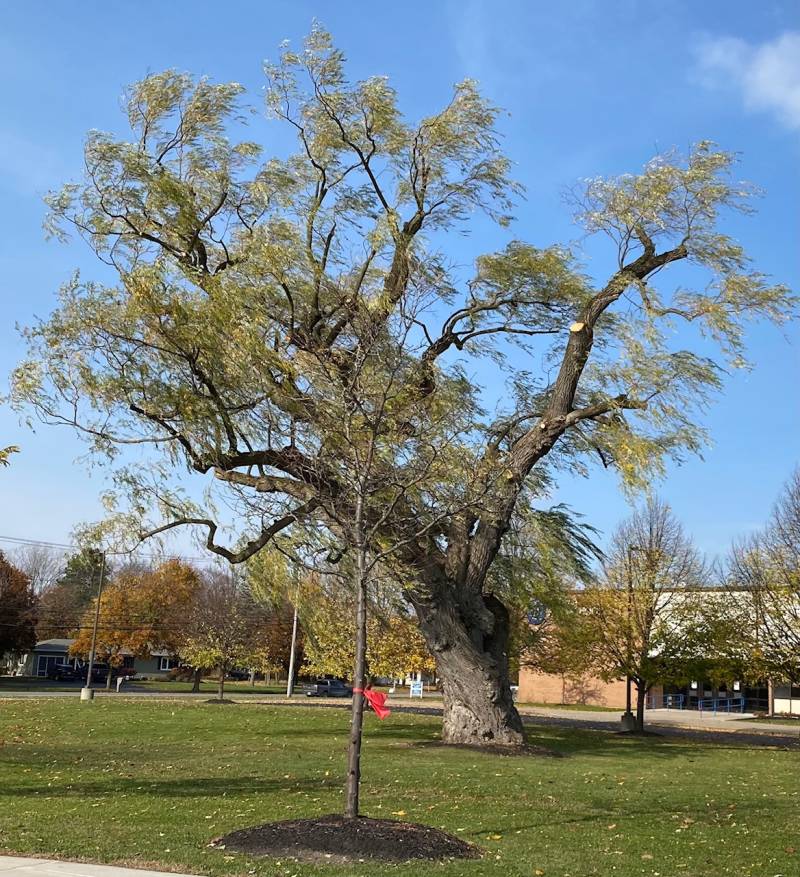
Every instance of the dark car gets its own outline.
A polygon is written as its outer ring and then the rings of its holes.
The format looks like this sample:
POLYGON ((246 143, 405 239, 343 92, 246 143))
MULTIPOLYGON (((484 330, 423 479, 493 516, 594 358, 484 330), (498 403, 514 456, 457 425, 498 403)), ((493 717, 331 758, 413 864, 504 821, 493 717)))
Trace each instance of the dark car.
MULTIPOLYGON (((92 682, 106 682, 109 670, 108 663, 94 663, 92 670, 92 682)), ((128 678, 136 675, 135 669, 128 667, 111 667, 111 678, 114 680, 121 676, 128 678)), ((86 675, 85 669, 82 675, 86 675)))
POLYGON ((76 668, 70 665, 56 665, 48 669, 47 678, 56 681, 74 681, 85 680, 86 676, 86 668, 76 668))
POLYGON ((340 679, 317 679, 306 691, 306 696, 311 697, 351 697, 353 693, 353 688, 340 679))

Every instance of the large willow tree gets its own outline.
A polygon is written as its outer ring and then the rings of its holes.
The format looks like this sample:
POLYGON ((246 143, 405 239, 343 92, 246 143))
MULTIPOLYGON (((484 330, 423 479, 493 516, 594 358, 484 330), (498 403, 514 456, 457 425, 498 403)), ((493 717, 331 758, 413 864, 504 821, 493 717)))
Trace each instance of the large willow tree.
MULTIPOLYGON (((86 178, 50 198, 54 230, 76 230, 118 277, 110 284, 76 278, 63 289, 56 313, 29 331, 30 357, 16 372, 15 396, 49 422, 71 424, 120 467, 116 500, 128 495, 130 520, 152 532, 188 525, 204 532, 208 548, 236 564, 301 526, 347 543, 339 523, 352 517, 335 411, 356 383, 351 372, 363 349, 381 349, 408 392, 392 396, 390 437, 377 463, 394 499, 358 512, 388 564, 398 564, 444 685, 446 740, 518 744, 523 734, 508 686, 508 613, 492 571, 521 503, 527 507, 559 466, 579 470, 598 458, 635 487, 703 443, 702 408, 719 385, 723 363, 742 364, 742 325, 751 318, 783 319, 791 306, 789 293, 750 268, 742 248, 718 229, 723 212, 745 207, 750 190, 730 177, 732 157, 704 142, 685 156, 658 156, 637 175, 587 181, 575 196, 578 223, 608 240, 615 265, 605 280, 586 277, 568 249, 511 240, 502 251, 478 255, 468 276, 450 266, 463 258, 463 235, 480 211, 506 227, 516 190, 495 129, 497 113, 466 80, 440 112, 414 123, 401 116, 394 91, 382 76, 351 84, 328 34, 315 29, 300 53, 288 51, 267 71, 267 111, 296 137, 297 151, 288 158, 263 158, 261 145, 232 139, 243 118, 241 85, 217 85, 173 72, 151 75, 127 93, 130 139, 92 131, 85 149, 86 178), (223 538, 217 507, 228 489, 240 514, 241 538, 223 538), (478 388, 469 380, 480 356, 501 363, 491 388, 478 388), (180 492, 189 475, 209 492, 202 502, 180 492), (459 422, 442 436, 447 453, 434 456, 441 423, 459 422), (414 464, 415 445, 437 465, 414 464)), ((361 423, 374 434, 382 428, 364 410, 361 423)), ((357 423, 358 397, 350 397, 349 424, 357 423)))

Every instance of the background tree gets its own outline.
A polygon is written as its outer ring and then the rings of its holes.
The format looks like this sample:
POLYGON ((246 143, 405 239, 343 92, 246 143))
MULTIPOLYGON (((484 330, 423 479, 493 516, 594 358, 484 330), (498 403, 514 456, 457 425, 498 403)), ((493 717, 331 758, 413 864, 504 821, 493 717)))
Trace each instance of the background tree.
MULTIPOLYGON (((112 668, 120 666, 125 656, 149 657, 153 651, 164 650, 176 655, 186 635, 185 617, 192 605, 200 585, 198 574, 192 567, 178 560, 170 560, 153 569, 132 567, 120 570, 101 594, 96 647, 96 656, 109 664, 107 687, 111 686, 112 668)), ((71 649, 72 654, 88 657, 91 647, 96 601, 92 601, 85 614, 71 649)))
POLYGON ((84 548, 67 559, 63 573, 48 587, 41 593, 39 618, 37 626, 37 635, 39 639, 73 636, 80 627, 85 613, 94 600, 97 592, 101 566, 104 570, 104 583, 113 576, 113 568, 107 558, 103 566, 100 551, 93 548, 84 548))
POLYGON ((512 673, 522 666, 573 677, 583 674, 586 664, 586 645, 577 636, 579 629, 573 591, 594 581, 593 565, 603 560, 603 553, 595 543, 596 531, 563 505, 542 512, 531 507, 532 497, 527 504, 521 503, 488 578, 489 589, 508 607, 510 616, 509 663, 512 673))
MULTIPOLYGON (((299 139, 295 156, 262 161, 258 144, 227 139, 240 115, 241 86, 215 84, 172 72, 149 76, 127 92, 131 139, 93 131, 86 144, 87 179, 50 197, 52 230, 74 229, 120 277, 116 286, 74 279, 63 288, 57 313, 29 331, 30 357, 15 373, 14 397, 48 422, 71 424, 111 459, 130 442, 151 449, 153 464, 120 471, 115 497, 126 511, 119 524, 153 534, 178 526, 200 527, 209 549, 238 564, 297 526, 317 526, 341 540, 347 510, 340 475, 327 395, 337 370, 347 381, 357 340, 381 336, 384 352, 404 344, 410 312, 417 332, 405 369, 414 435, 443 440, 437 421, 458 415, 470 422, 458 448, 383 519, 370 508, 365 525, 405 544, 395 557, 444 686, 444 738, 456 742, 520 744, 523 730, 508 688, 509 609, 490 586, 490 574, 519 506, 563 465, 574 471, 599 458, 635 488, 703 445, 702 409, 721 384, 722 364, 743 365, 743 327, 750 318, 785 319, 795 304, 788 291, 752 269, 742 248, 718 228, 726 210, 746 209, 751 190, 731 177, 732 156, 703 141, 690 154, 657 156, 639 174, 589 181, 574 195, 578 225, 611 240, 611 276, 588 278, 568 248, 511 241, 499 252, 477 256, 472 276, 449 266, 465 261, 445 251, 480 209, 504 226, 517 191, 495 129, 498 114, 469 80, 459 84, 445 109, 416 123, 402 119, 394 92, 383 77, 351 84, 328 34, 317 27, 300 53, 286 49, 277 65, 268 66, 267 108, 299 139), (213 475, 219 493, 234 487, 251 495, 237 511, 242 535, 234 549, 218 543, 215 508, 188 501, 178 488, 185 467, 202 478, 213 475), (508 385, 485 392, 465 378, 484 355, 502 363, 508 385), (692 267, 669 285, 662 278, 679 262, 692 267)), ((382 468, 402 470, 408 457, 386 455, 382 468)))
MULTIPOLYGON (((353 596, 340 593, 326 594, 320 590, 312 605, 302 616, 305 635, 305 668, 309 674, 322 676, 329 675, 352 680, 355 657, 355 617, 353 596)), ((420 632, 418 623, 409 612, 398 607, 376 606, 373 598, 367 626, 367 672, 369 676, 400 680, 411 673, 435 674, 435 663, 420 632)))
POLYGON ((773 509, 769 520, 763 531, 735 544, 730 553, 728 568, 728 582, 732 587, 730 595, 730 612, 741 619, 741 630, 750 631, 748 659, 751 675, 794 681, 800 678, 800 468, 787 482, 773 509))
MULTIPOLYGON (((113 580, 104 588, 100 596, 97 633, 94 645, 94 661, 107 663, 106 688, 111 688, 114 669, 122 665, 130 631, 130 619, 135 618, 134 613, 135 599, 129 589, 120 582, 113 580)), ((70 648, 71 655, 88 659, 92 650, 93 630, 93 622, 96 612, 97 597, 87 607, 70 648)))
POLYGON ((395 612, 387 618, 375 618, 372 632, 369 638, 370 647, 368 652, 369 668, 372 675, 393 680, 402 680, 410 674, 434 675, 436 670, 435 662, 421 634, 417 620, 409 613, 395 612))
POLYGON ((23 572, 8 561, 4 554, 0 550, 0 658, 7 653, 18 654, 32 649, 36 642, 35 630, 37 602, 35 593, 29 579, 23 572))
POLYGON ((577 626, 567 636, 585 644, 591 668, 606 680, 630 677, 636 688, 636 729, 643 732, 645 699, 654 684, 685 682, 696 677, 698 663, 712 660, 707 625, 710 602, 703 589, 709 583, 709 572, 703 559, 666 504, 656 499, 650 499, 619 527, 613 537, 607 561, 597 582, 576 595, 578 610, 577 626))
POLYGON ((223 701, 225 677, 231 669, 248 665, 252 654, 258 645, 258 632, 263 627, 264 615, 245 585, 234 577, 220 572, 213 572, 205 575, 186 617, 186 631, 179 648, 180 657, 193 667, 214 668, 218 674, 218 700, 223 701))
POLYGON ((10 465, 10 458, 13 453, 17 453, 20 449, 16 446, 12 445, 4 448, 0 448, 0 466, 6 466, 10 465))
MULTIPOLYGON (((257 638, 256 647, 250 662, 251 669, 268 675, 275 672, 285 671, 288 679, 295 606, 301 611, 300 619, 304 617, 305 607, 310 604, 310 588, 304 585, 304 578, 300 574, 300 564, 291 564, 286 552, 281 553, 272 546, 271 550, 264 550, 253 556, 246 564, 246 581, 251 594, 264 612, 264 625, 257 638)), ((295 648, 295 672, 302 665, 305 645, 304 628, 301 621, 298 626, 295 648)))
POLYGON ((65 567, 65 560, 62 551, 43 545, 31 544, 21 546, 14 551, 14 562, 17 567, 22 570, 29 579, 36 595, 43 595, 51 590, 64 573, 65 567))

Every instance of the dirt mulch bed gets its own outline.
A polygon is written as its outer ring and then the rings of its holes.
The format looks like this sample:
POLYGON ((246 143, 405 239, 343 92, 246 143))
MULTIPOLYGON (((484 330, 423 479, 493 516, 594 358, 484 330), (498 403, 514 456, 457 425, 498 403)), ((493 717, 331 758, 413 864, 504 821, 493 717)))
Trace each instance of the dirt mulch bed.
POLYGON ((229 705, 233 704, 236 705, 237 701, 225 698, 222 699, 218 698, 214 698, 204 701, 204 703, 213 704, 229 705))
POLYGON ((567 757, 562 753, 545 747, 527 743, 520 746, 511 747, 500 745, 487 745, 447 743, 440 741, 425 741, 408 744, 414 748, 420 747, 446 749, 458 749, 473 752, 477 754, 497 755, 508 757, 531 757, 562 758, 567 757))
POLYGON ((367 859, 397 862, 412 860, 476 859, 482 855, 477 847, 433 827, 391 820, 363 818, 347 819, 335 814, 314 819, 303 819, 269 823, 235 831, 211 842, 212 847, 259 856, 286 856, 308 861, 327 861, 339 863, 367 859))

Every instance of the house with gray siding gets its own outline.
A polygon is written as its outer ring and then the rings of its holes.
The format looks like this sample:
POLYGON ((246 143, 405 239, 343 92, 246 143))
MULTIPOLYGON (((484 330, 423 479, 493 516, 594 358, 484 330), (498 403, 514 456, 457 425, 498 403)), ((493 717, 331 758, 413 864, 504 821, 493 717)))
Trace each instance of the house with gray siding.
MULTIPOLYGON (((74 640, 65 638, 55 638, 38 642, 32 651, 22 656, 16 670, 16 675, 46 677, 55 666, 79 667, 85 665, 86 661, 68 654, 74 640)), ((154 650, 146 657, 138 657, 128 653, 122 652, 123 661, 121 666, 134 671, 136 675, 158 678, 165 678, 170 671, 178 665, 178 659, 164 650, 154 650)))

